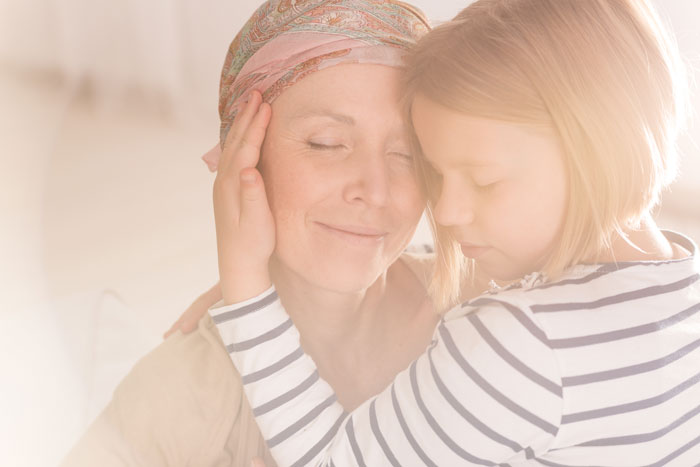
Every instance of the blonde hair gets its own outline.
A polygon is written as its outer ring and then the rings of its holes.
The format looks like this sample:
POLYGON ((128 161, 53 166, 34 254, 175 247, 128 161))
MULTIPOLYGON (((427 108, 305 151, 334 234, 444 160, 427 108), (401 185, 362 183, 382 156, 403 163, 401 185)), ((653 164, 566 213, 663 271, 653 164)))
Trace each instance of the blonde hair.
MULTIPOLYGON (((558 242, 542 270, 551 278, 557 278, 567 267, 598 256, 609 247, 613 234, 638 223, 658 203, 661 191, 674 179, 676 171, 676 141, 686 104, 684 70, 675 43, 663 27, 648 0, 479 0, 462 11, 454 20, 439 26, 421 40, 409 58, 406 80, 407 103, 418 93, 453 110, 474 116, 554 129, 564 150, 569 186, 568 208, 558 242)), ((431 168, 422 162, 419 168, 429 199, 428 213, 436 240, 437 260, 431 291, 439 307, 455 301, 463 268, 460 251, 448 231, 435 224, 431 211, 438 194, 431 190, 431 168)))

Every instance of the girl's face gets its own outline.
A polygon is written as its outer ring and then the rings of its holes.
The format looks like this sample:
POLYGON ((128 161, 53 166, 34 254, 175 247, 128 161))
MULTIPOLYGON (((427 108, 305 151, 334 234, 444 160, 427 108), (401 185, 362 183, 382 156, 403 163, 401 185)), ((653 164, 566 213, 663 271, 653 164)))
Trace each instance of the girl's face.
POLYGON ((289 88, 272 105, 272 115, 262 153, 261 168, 276 226, 276 260, 287 271, 316 286, 338 292, 356 292, 368 288, 401 253, 411 238, 425 205, 414 173, 408 132, 400 113, 399 70, 387 66, 351 64, 334 66, 310 75, 289 88))
POLYGON ((450 231, 461 245, 464 255, 475 260, 480 270, 497 280, 513 280, 542 268, 552 251, 565 216, 568 188, 563 152, 553 131, 465 115, 438 104, 419 94, 414 101, 412 109, 414 127, 425 157, 437 174, 438 186, 430 188, 440 195, 434 210, 435 221, 450 231))

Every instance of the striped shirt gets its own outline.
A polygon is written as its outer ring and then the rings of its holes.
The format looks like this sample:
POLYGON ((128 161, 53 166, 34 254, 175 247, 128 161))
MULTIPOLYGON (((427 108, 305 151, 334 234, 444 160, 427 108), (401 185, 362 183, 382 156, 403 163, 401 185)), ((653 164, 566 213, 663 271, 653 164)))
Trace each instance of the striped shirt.
POLYGON ((302 352, 297 331, 272 289, 248 301, 210 310, 235 365, 243 376, 245 390, 265 439, 279 465, 372 466, 540 465, 545 466, 697 466, 700 460, 700 263, 693 242, 682 236, 666 231, 667 238, 692 252, 689 259, 575 266, 559 281, 532 286, 521 286, 483 295, 449 311, 436 329, 431 346, 383 391, 348 415, 339 404, 331 387, 320 378, 312 359, 302 352))

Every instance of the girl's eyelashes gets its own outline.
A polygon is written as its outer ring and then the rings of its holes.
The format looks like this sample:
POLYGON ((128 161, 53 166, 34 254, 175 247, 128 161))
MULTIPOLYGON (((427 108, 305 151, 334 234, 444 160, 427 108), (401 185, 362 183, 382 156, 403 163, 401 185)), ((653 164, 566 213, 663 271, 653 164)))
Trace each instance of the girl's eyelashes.
POLYGON ((497 186, 500 181, 501 180, 495 180, 497 181, 493 181, 485 183, 480 183, 474 182, 475 189, 481 192, 488 192, 492 190, 497 186))
POLYGON ((403 152, 393 151, 389 153, 390 155, 395 156, 401 159, 409 162, 413 162, 414 160, 414 156, 413 154, 408 152, 403 152))

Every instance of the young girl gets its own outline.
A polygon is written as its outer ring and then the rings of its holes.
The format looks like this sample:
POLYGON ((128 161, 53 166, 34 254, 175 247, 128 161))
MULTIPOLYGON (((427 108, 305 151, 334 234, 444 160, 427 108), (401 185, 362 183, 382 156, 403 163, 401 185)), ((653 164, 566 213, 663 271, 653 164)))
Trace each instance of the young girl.
POLYGON ((696 465, 700 456, 700 270, 694 243, 680 234, 658 230, 650 214, 675 171, 674 147, 684 104, 681 65, 676 51, 647 0, 479 0, 422 40, 413 55, 407 87, 410 116, 423 154, 422 171, 433 199, 429 210, 437 226, 438 263, 434 292, 443 304, 455 296, 461 252, 495 280, 491 290, 445 314, 426 353, 413 362, 387 389, 348 415, 336 401, 333 391, 322 379, 306 385, 316 366, 308 356, 282 367, 273 363, 299 346, 298 334, 271 287, 265 264, 272 248, 271 221, 252 148, 262 142, 268 110, 264 104, 246 132, 246 151, 227 148, 214 198, 224 306, 210 310, 237 367, 244 374, 258 372, 267 376, 244 386, 260 427, 279 465, 514 465, 587 466, 696 465), (223 199, 223 188, 235 184, 236 197, 223 199))

